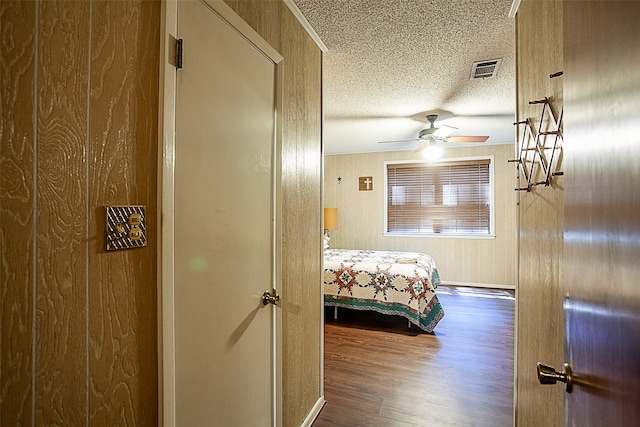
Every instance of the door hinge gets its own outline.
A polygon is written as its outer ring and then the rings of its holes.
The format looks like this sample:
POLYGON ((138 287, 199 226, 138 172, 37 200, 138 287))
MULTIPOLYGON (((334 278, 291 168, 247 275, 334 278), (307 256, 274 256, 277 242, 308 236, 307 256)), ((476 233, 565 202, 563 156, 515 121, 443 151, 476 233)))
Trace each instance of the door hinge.
POLYGON ((181 69, 182 67, 183 47, 183 39, 177 39, 176 42, 176 56, 175 60, 177 69, 181 69))

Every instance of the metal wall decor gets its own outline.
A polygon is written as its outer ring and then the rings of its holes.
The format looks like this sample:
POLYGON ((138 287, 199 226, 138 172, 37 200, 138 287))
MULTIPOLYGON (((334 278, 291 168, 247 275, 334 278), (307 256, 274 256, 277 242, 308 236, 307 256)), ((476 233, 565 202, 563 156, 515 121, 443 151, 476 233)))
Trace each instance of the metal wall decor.
MULTIPOLYGON (((562 171, 556 170, 560 162, 562 151, 562 122, 563 110, 556 116, 551 105, 552 99, 548 97, 539 100, 529 101, 530 105, 542 105, 540 119, 536 128, 534 121, 531 117, 513 124, 524 127, 518 149, 518 158, 508 161, 516 162, 526 181, 526 186, 514 190, 531 192, 532 187, 541 185, 550 186, 553 177, 563 175, 562 171)), ((553 78, 561 76, 564 72, 560 71, 549 76, 553 78)))

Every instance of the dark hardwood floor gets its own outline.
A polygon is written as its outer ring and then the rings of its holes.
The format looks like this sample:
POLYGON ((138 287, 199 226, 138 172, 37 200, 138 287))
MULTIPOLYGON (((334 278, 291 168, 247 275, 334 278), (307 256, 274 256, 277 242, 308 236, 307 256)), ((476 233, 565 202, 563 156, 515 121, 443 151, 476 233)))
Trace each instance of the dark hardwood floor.
POLYGON ((408 328, 406 319, 381 315, 377 313, 341 309, 338 313, 338 320, 333 320, 333 308, 327 308, 325 314, 325 398, 327 402, 313 425, 314 427, 337 426, 483 426, 491 427, 512 426, 513 396, 513 356, 514 306, 513 292, 504 290, 441 286, 437 293, 446 315, 430 335, 413 326, 408 328))

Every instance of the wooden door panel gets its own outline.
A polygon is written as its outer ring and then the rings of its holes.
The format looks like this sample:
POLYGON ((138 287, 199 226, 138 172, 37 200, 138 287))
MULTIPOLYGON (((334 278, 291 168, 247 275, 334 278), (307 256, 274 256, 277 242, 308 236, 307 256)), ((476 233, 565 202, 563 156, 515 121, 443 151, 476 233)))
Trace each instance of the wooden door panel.
POLYGON ((565 263, 564 278, 566 322, 566 360, 572 367, 576 382, 572 393, 565 395, 565 425, 640 425, 640 289, 637 284, 640 273, 640 224, 638 213, 640 209, 640 133, 638 129, 638 111, 640 107, 640 41, 637 26, 640 21, 640 2, 582 2, 564 1, 564 16, 565 120, 564 124, 566 185, 564 237, 565 243, 565 263))
MULTIPOLYGON (((562 176, 558 176, 550 186, 534 186, 530 192, 518 191, 519 262, 517 292, 516 387, 516 403, 515 424, 519 426, 556 427, 562 422, 562 392, 559 387, 545 389, 540 385, 536 376, 536 363, 562 364, 564 319, 562 308, 561 276, 563 259, 563 219, 564 185, 562 176)), ((523 0, 519 7, 516 20, 517 80, 517 116, 518 122, 530 117, 538 128, 541 118, 542 105, 528 103, 546 97, 551 97, 554 111, 562 111, 563 77, 550 79, 549 75, 562 69, 562 0, 546 1, 523 0)), ((521 172, 517 187, 526 187, 527 180, 521 172)), ((516 126, 519 142, 522 137, 524 126, 516 126)))

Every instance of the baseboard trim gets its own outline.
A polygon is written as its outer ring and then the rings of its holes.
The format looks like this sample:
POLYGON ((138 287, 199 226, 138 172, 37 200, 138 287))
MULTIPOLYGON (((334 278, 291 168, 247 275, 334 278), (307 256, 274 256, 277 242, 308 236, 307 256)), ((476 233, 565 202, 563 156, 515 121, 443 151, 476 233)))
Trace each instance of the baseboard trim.
POLYGON ((313 407, 311 411, 307 416, 301 425, 301 427, 311 427, 313 423, 319 414, 326 402, 323 395, 319 397, 319 398, 313 407))
POLYGON ((444 281, 441 281, 442 285, 457 286, 467 287, 490 288, 499 289, 512 290, 516 289, 515 285, 499 284, 474 283, 468 282, 444 281))

